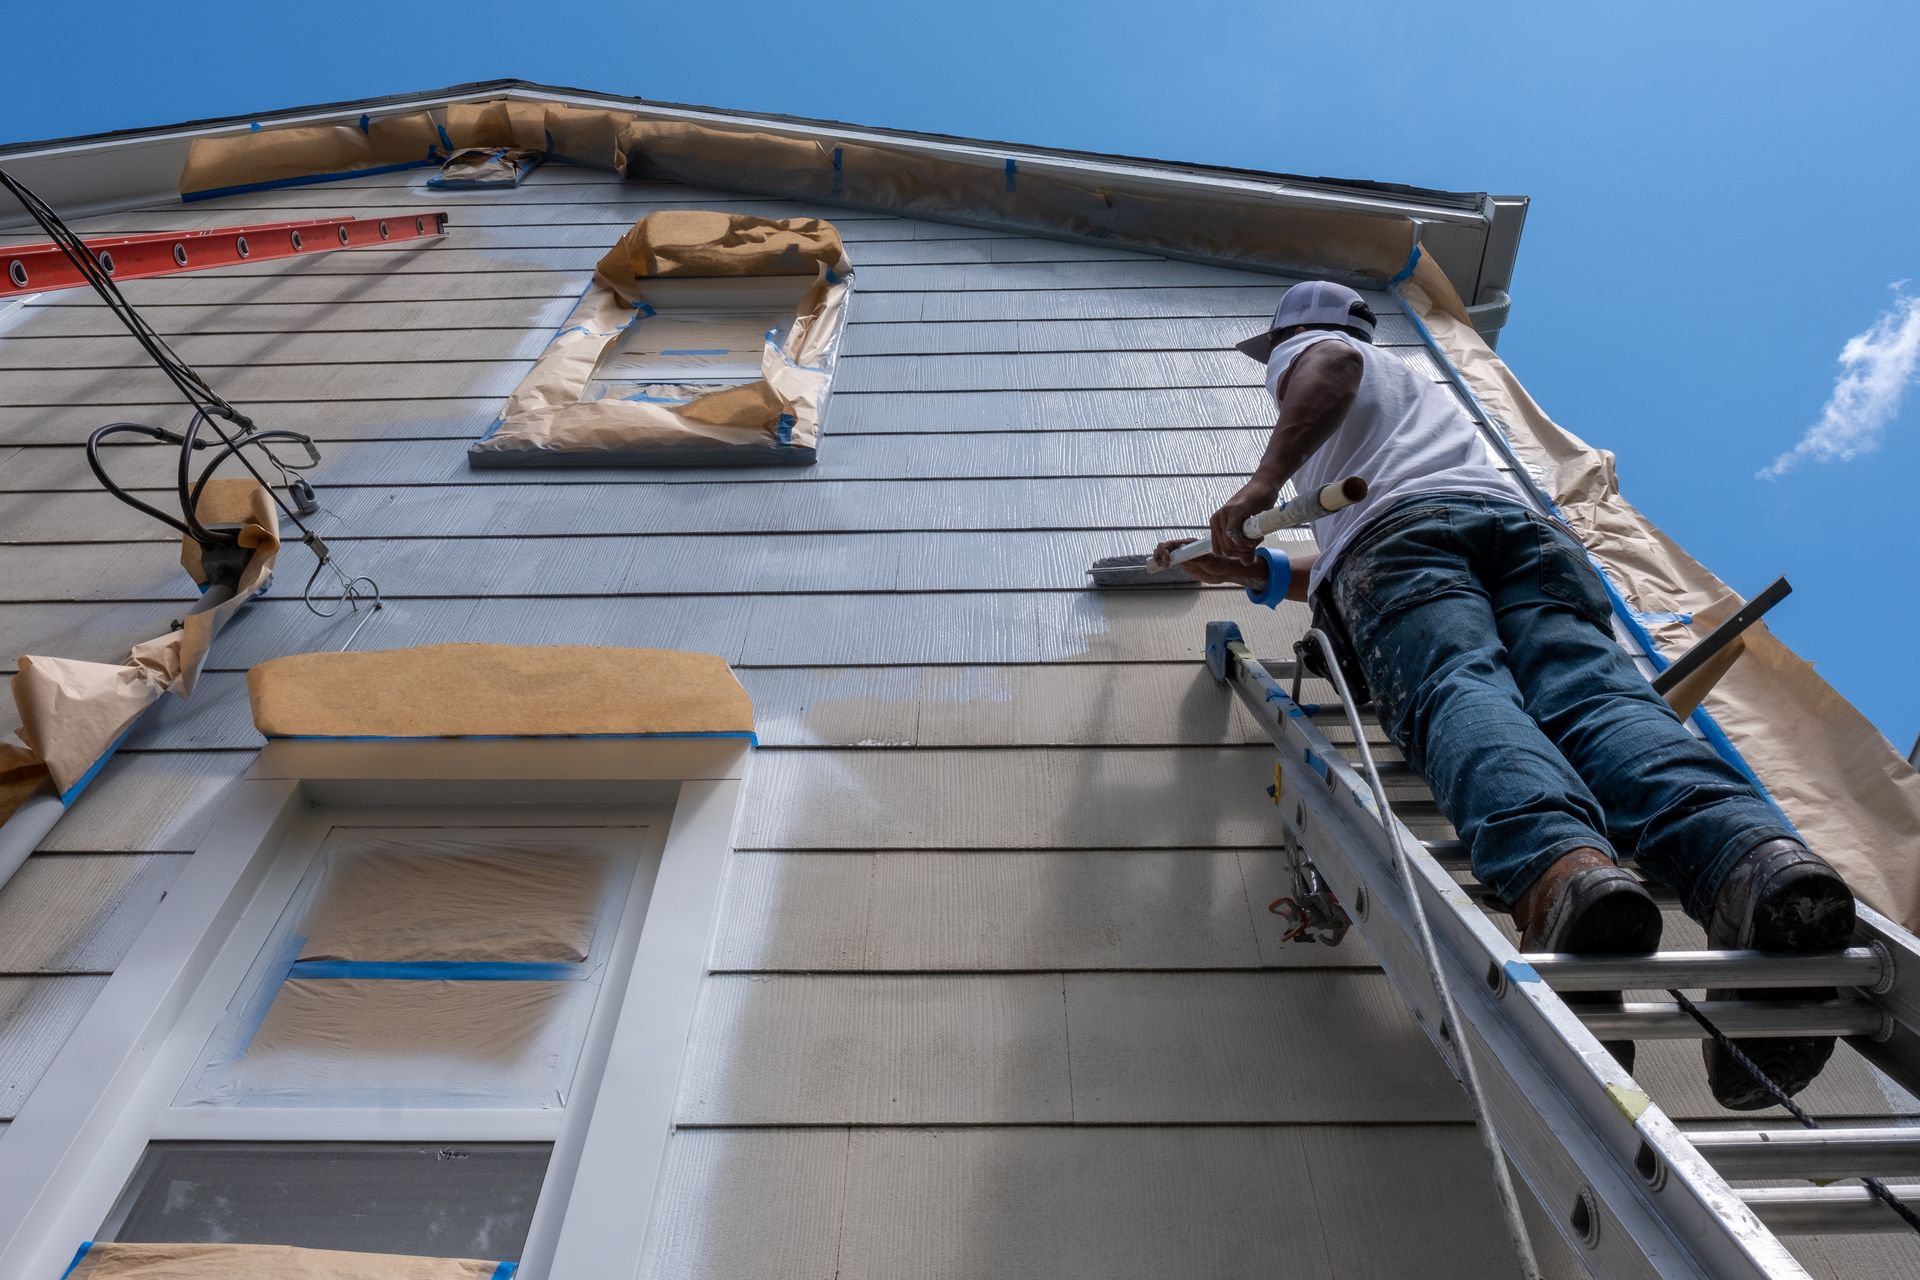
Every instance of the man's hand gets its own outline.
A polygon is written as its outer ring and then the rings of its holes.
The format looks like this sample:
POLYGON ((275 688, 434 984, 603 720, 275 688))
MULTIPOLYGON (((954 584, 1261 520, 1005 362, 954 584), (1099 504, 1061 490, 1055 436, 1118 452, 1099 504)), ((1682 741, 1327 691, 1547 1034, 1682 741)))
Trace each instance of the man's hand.
POLYGON ((1150 563, 1161 570, 1176 567, 1199 581, 1210 585, 1231 584, 1257 591, 1265 590, 1268 579, 1268 569, 1265 563, 1256 558, 1244 562, 1214 554, 1195 557, 1171 567, 1171 555, 1196 539, 1180 538, 1160 543, 1154 552, 1150 563))
POLYGON ((1253 566, 1259 540, 1250 540, 1244 536, 1243 527, 1247 519, 1272 509, 1277 504, 1279 486, 1256 474, 1214 514, 1209 525, 1215 558, 1232 560, 1246 566, 1253 566))

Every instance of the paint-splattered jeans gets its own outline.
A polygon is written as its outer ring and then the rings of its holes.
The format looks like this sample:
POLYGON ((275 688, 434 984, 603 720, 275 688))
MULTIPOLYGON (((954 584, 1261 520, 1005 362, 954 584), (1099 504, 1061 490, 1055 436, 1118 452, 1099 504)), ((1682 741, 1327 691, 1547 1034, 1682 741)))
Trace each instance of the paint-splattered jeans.
POLYGON ((1559 526, 1516 503, 1464 495, 1413 497, 1375 517, 1333 567, 1333 592, 1387 733, 1428 781, 1442 811, 1469 845, 1475 877, 1511 903, 1556 859, 1579 846, 1633 853, 1645 873, 1676 888, 1690 915, 1703 919, 1732 863, 1763 840, 1792 834, 1744 776, 1684 727, 1613 639, 1607 591, 1576 540, 1559 526))

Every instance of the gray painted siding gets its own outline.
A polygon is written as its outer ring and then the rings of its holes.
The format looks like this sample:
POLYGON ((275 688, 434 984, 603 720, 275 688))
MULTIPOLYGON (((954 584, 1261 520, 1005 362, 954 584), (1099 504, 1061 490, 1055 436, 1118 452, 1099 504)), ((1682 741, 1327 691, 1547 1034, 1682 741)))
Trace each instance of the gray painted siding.
MULTIPOLYGON (((1283 654, 1304 613, 1256 610, 1233 592, 1088 593, 1084 563, 1195 525, 1233 485, 1272 416, 1253 366, 1218 349, 1271 311, 1276 280, 1045 240, 545 169, 520 192, 440 195, 388 177, 87 221, 101 232, 445 206, 457 229, 443 246, 148 282, 131 291, 229 393, 329 442, 324 498, 350 562, 379 576, 394 602, 358 643, 373 648, 454 639, 663 645, 723 653, 753 692, 766 745, 754 762, 646 1271, 648 1277, 1484 1275, 1496 1219, 1461 1101, 1356 940, 1336 951, 1286 947, 1264 906, 1283 882, 1262 794, 1270 762, 1245 717, 1200 671, 1203 622, 1229 616, 1283 654), (799 473, 468 473, 462 454, 568 309, 600 247, 650 207, 833 216, 861 273, 846 362, 818 467, 799 473)), ((166 705, 0 897, 0 1115, 11 1115, 207 826, 255 747, 240 672, 267 656, 339 644, 346 627, 312 620, 287 589, 227 632, 196 700, 166 705)), ((168 539, 92 490, 74 442, 109 414, 177 420, 94 303, 69 293, 0 321, 0 650, 115 659, 187 596, 168 539)), ((1676 1114, 1711 1115, 1684 1046, 1652 1047, 1649 1086, 1676 1114)), ((1809 1102, 1827 1115, 1885 1114, 1887 1099, 1856 1059, 1834 1070, 1809 1102)), ((1808 1256, 1827 1266, 1914 1266, 1899 1243, 1818 1242, 1808 1256)), ((119 466, 153 484, 161 456, 128 451, 119 466)))

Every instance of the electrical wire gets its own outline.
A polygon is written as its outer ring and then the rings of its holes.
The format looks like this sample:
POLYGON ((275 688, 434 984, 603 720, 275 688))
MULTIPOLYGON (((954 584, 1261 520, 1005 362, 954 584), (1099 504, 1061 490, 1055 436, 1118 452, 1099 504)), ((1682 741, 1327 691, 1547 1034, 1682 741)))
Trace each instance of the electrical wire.
POLYGON ((0 168, 0 187, 12 195, 39 225, 62 254, 136 340, 193 411, 184 432, 130 422, 109 423, 91 434, 86 444, 89 464, 97 479, 114 497, 209 547, 236 547, 238 531, 209 529, 198 520, 198 502, 217 469, 230 458, 236 459, 269 495, 319 562, 301 597, 307 608, 318 617, 334 617, 343 602, 356 612, 364 601, 377 610, 382 607, 378 586, 368 577, 349 574, 339 566, 328 546, 260 470, 251 455, 262 455, 287 485, 295 473, 317 465, 320 456, 310 436, 286 430, 259 431, 252 419, 225 399, 164 340, 122 294, 107 268, 48 204, 6 171, 0 168), (98 452, 103 441, 122 434, 137 434, 181 448, 176 485, 181 505, 179 519, 128 493, 109 476, 98 452), (198 438, 202 426, 210 427, 220 443, 196 479, 191 473, 194 452, 212 447, 198 438), (340 582, 340 592, 317 597, 333 607, 322 610, 313 591, 323 572, 330 570, 340 582), (309 459, 303 463, 284 459, 270 447, 277 442, 304 446, 309 459), (237 429, 238 437, 229 433, 223 422, 237 429))

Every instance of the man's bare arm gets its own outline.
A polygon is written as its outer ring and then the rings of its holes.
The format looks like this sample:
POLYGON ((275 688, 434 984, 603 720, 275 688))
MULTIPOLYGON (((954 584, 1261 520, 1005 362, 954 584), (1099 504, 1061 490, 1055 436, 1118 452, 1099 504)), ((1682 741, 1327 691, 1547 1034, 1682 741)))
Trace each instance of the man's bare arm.
POLYGON ((1247 518, 1273 508, 1281 487, 1310 455, 1324 444, 1340 426, 1355 399, 1364 367, 1363 356, 1347 343, 1336 339, 1314 343, 1296 358, 1287 376, 1283 407, 1262 458, 1249 480, 1211 519, 1211 535, 1216 554, 1251 564, 1258 543, 1245 538, 1241 530, 1247 518))

